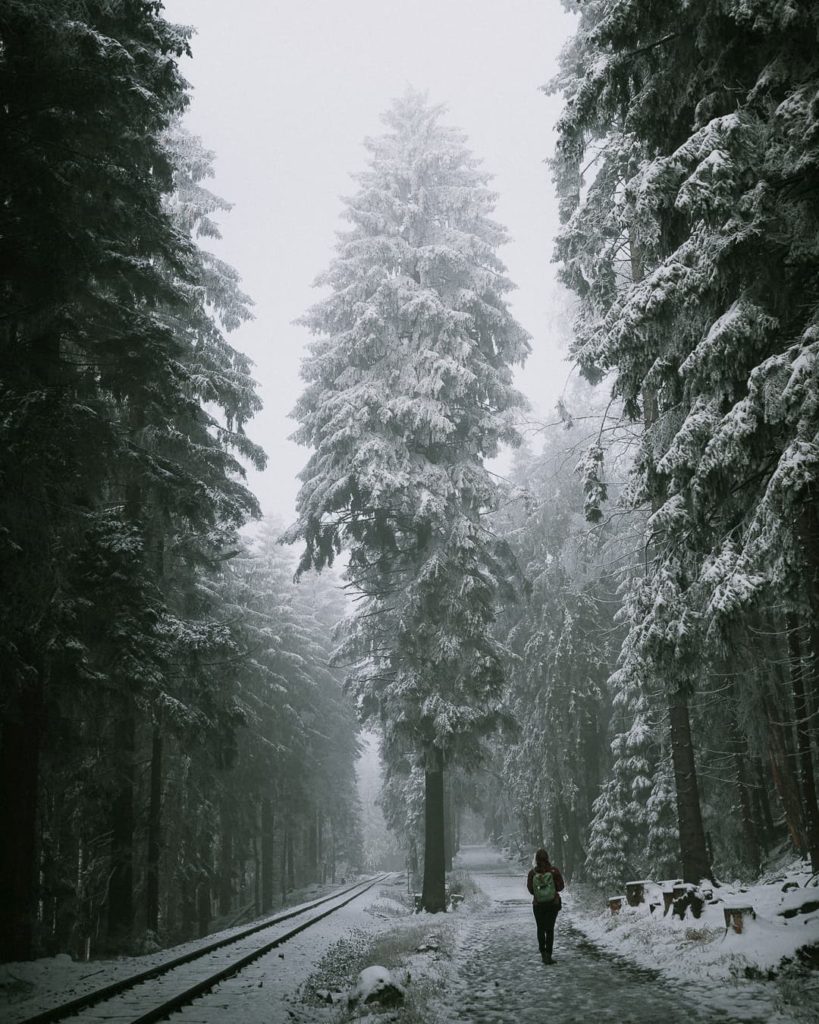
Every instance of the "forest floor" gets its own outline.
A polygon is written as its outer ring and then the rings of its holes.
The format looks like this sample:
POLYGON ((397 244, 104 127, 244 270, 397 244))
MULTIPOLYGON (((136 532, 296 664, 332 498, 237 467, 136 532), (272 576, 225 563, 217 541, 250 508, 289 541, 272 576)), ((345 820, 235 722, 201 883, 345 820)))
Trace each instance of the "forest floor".
MULTIPOLYGON (((640 907, 612 918, 599 896, 579 886, 567 889, 557 928, 554 966, 543 965, 538 955, 530 898, 524 888, 525 870, 487 847, 467 847, 459 854, 456 878, 468 897, 456 911, 445 915, 413 914, 405 880, 399 877, 377 887, 324 922, 321 928, 295 937, 174 1016, 175 1024, 285 1024, 339 1024, 366 1019, 375 1024, 542 1024, 584 1024, 610 1021, 622 1024, 688 1024, 768 1021, 772 1024, 815 1023, 819 994, 819 971, 794 961, 763 976, 759 966, 781 956, 782 928, 764 906, 744 936, 727 936, 724 928, 656 918, 640 907), (406 993, 405 1003, 398 1008, 351 1006, 346 999, 360 971, 375 964, 387 968, 406 993)), ((30 998, 0 1006, 0 1019, 11 1023, 35 1012, 49 989, 93 971, 96 985, 126 961, 75 964, 60 958, 0 969, 19 979, 30 979, 30 998)), ((810 914, 790 928, 812 944, 819 942, 819 914, 810 914)))
MULTIPOLYGON (((819 993, 819 971, 793 960, 790 965, 764 974, 759 966, 794 950, 797 942, 819 943, 819 914, 798 922, 799 939, 781 937, 786 928, 771 919, 772 909, 764 905, 743 936, 727 936, 724 927, 650 916, 648 907, 621 914, 614 923, 599 894, 580 887, 567 890, 557 928, 554 967, 540 963, 529 897, 524 888, 525 870, 486 847, 464 848, 458 858, 462 884, 475 889, 464 905, 446 916, 395 914, 393 926, 374 935, 358 934, 335 944, 288 1001, 290 1021, 342 1024, 370 1017, 374 1023, 427 1024, 543 1024, 584 1024, 610 1021, 622 1024, 688 1024, 766 1021, 776 1024, 815 1024, 819 993), (362 968, 375 964, 386 966, 406 989, 406 1003, 399 1009, 380 1010, 376 1016, 347 1005, 343 997, 362 968), (333 1006, 322 1002, 329 997, 340 1000, 333 1006)), ((394 900, 374 904, 376 914, 386 914, 394 900)))

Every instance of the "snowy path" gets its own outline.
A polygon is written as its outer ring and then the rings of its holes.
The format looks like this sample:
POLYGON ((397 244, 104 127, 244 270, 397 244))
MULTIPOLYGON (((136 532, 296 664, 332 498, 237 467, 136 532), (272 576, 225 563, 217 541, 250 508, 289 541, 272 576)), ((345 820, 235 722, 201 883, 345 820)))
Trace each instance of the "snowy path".
POLYGON ((558 919, 555 942, 555 966, 544 966, 538 953, 530 898, 525 890, 525 874, 487 848, 467 847, 461 853, 458 861, 491 900, 486 908, 471 915, 469 926, 461 929, 456 947, 453 977, 454 990, 447 995, 448 1008, 437 1007, 444 1020, 485 1024, 544 1024, 581 1024, 614 1021, 623 1024, 700 1024, 704 1021, 727 1024, 738 1019, 712 1005, 702 1007, 703 993, 695 986, 688 993, 648 971, 641 970, 593 948, 571 925, 571 908, 565 906, 558 919), (700 1004, 700 1013, 688 1007, 689 1000, 700 1004))

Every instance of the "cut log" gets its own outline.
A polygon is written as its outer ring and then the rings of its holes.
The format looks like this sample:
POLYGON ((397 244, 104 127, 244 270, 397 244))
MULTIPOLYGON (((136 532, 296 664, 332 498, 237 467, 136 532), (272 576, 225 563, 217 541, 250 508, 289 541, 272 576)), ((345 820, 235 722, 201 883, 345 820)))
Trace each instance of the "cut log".
POLYGON ((756 915, 754 909, 749 906, 745 906, 729 907, 727 906, 723 908, 726 930, 730 928, 737 934, 742 934, 747 920, 755 919, 756 915))
POLYGON ((625 897, 622 896, 608 897, 608 904, 611 914, 614 915, 620 912, 625 897))
POLYGON ((647 880, 626 882, 626 898, 629 906, 635 907, 645 902, 646 887, 652 883, 647 880))

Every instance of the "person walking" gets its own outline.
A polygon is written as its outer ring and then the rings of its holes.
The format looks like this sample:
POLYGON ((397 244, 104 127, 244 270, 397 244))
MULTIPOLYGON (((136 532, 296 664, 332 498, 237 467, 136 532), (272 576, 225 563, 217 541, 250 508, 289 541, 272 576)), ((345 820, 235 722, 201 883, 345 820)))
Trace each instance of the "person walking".
POLYGON ((533 897, 533 911, 536 923, 538 945, 544 964, 554 964, 552 956, 556 918, 561 908, 560 892, 564 889, 564 881, 559 869, 551 864, 548 853, 543 847, 536 851, 534 867, 529 870, 526 883, 528 891, 533 897))

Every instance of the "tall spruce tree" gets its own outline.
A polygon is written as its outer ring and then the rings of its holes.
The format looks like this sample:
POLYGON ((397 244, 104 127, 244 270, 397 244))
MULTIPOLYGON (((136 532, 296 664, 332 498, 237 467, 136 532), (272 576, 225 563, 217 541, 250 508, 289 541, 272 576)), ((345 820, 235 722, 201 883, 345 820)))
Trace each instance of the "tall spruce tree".
MULTIPOLYGON (((174 352, 169 330, 153 318, 155 304, 173 300, 158 263, 181 267, 188 248, 161 212, 162 194, 171 188, 171 168, 159 136, 187 100, 175 59, 187 51, 186 37, 162 19, 159 3, 55 0, 9 1, 0 6, 0 119, 5 148, 0 175, 0 277, 4 310, 0 331, 0 555, 3 561, 0 646, 3 697, 0 786, 8 827, 0 856, 0 956, 32 956, 37 892, 38 775, 43 732, 60 691, 93 672, 83 665, 93 638, 76 592, 83 580, 83 568, 71 555, 86 546, 114 548, 140 543, 131 526, 109 510, 122 502, 122 494, 108 491, 113 476, 123 478, 141 457, 122 426, 128 415, 112 414, 114 402, 123 406, 136 390, 160 402, 174 352)), ((136 661, 142 678, 152 675, 152 664, 136 661)))
POLYGON ((186 33, 165 21, 157 0, 35 0, 30 4, 11 0, 0 7, 0 116, 7 147, 1 170, 0 277, 5 311, 0 330, 0 551, 4 584, 0 605, 0 729, 0 799, 13 825, 0 851, 0 957, 24 958, 36 952, 40 865, 53 854, 39 798, 51 785, 42 777, 44 738, 101 736, 100 777, 109 780, 103 833, 109 836, 106 897, 108 938, 116 947, 131 945, 134 925, 141 723, 147 710, 155 722, 149 826, 147 916, 152 929, 157 917, 161 774, 160 709, 183 698, 201 709, 214 693, 193 664, 212 639, 218 647, 224 631, 192 621, 204 610, 195 597, 197 568, 222 558, 238 527, 258 510, 244 483, 241 457, 261 463, 264 456, 244 435, 243 424, 258 405, 247 362, 223 336, 247 314, 232 270, 200 251, 191 236, 208 232, 208 212, 220 204, 197 186, 208 167, 207 154, 167 132, 188 100, 176 59, 188 51, 186 33))
MULTIPOLYGON (((753 604, 776 604, 779 616, 807 621, 812 645, 817 635, 817 456, 816 355, 819 296, 816 185, 819 175, 816 93, 819 65, 815 43, 819 16, 815 4, 708 0, 655 4, 647 0, 592 0, 570 6, 581 13, 577 32, 565 55, 558 84, 567 95, 554 170, 566 220, 557 248, 565 281, 582 297, 575 356, 592 377, 609 372, 628 415, 644 421, 644 439, 632 486, 633 501, 651 510, 651 600, 633 628, 632 646, 667 691, 684 876, 694 882, 708 871, 688 702, 707 670, 726 656, 720 639, 705 627, 724 600, 746 619, 753 604), (727 576, 713 568, 731 562, 727 576)), ((815 865, 819 864, 819 836, 809 730, 799 738, 807 831, 815 865)), ((802 707, 802 658, 792 654, 795 707, 802 707)))
POLYGON ((491 218, 495 197, 460 132, 441 123, 442 110, 411 90, 385 113, 386 135, 365 141, 371 160, 345 210, 352 227, 339 236, 336 258, 318 283, 331 290, 304 320, 316 337, 302 370, 307 386, 296 408, 298 441, 315 449, 301 475, 297 522, 289 537, 305 541, 301 570, 324 567, 344 548, 348 553, 347 580, 360 605, 339 652, 352 666, 350 682, 362 716, 382 726, 388 761, 414 750, 424 758, 426 827, 423 903, 430 912, 444 910, 444 767, 455 760, 476 758, 479 740, 501 721, 502 650, 490 632, 496 595, 506 572, 484 518, 496 505, 499 491, 483 460, 496 454, 500 442, 517 443, 513 414, 523 401, 512 385, 511 366, 527 356, 528 338, 509 312, 504 296, 512 288, 496 251, 507 235, 491 218))

